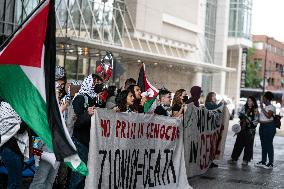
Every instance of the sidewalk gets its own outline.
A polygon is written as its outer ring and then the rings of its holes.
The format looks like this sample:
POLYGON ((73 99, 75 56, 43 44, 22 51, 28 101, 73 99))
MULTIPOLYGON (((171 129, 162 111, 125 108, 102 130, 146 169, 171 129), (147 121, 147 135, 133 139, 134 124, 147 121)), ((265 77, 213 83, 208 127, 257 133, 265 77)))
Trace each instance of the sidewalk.
POLYGON ((231 130, 231 126, 236 123, 238 123, 238 119, 233 119, 235 120, 230 121, 230 127, 228 133, 225 149, 224 160, 217 162, 220 168, 214 168, 209 170, 208 172, 201 176, 197 176, 190 179, 189 180, 190 185, 195 189, 269 189, 284 188, 284 147, 283 149, 284 141, 284 125, 282 125, 282 129, 278 131, 274 139, 275 165, 274 170, 267 170, 255 167, 253 164, 261 160, 261 146, 259 136, 257 131, 255 139, 254 150, 254 157, 252 162, 247 166, 243 166, 241 165, 243 154, 241 155, 237 165, 228 165, 227 161, 230 157, 236 139, 233 135, 231 130))

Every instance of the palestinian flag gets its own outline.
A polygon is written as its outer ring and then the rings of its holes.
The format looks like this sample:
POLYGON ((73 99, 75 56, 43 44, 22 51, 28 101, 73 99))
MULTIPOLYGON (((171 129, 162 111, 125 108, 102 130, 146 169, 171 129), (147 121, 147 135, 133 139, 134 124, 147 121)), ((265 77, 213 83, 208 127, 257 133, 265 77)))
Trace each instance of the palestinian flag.
POLYGON ((87 173, 87 167, 80 159, 76 152, 76 149, 68 133, 57 103, 55 92, 55 66, 56 60, 55 17, 54 0, 46 0, 41 2, 39 6, 34 10, 18 29, 7 40, 0 48, 0 96, 4 98, 15 110, 20 116, 29 126, 47 145, 55 154, 57 160, 64 161, 74 170, 86 175, 87 173))
POLYGON ((156 98, 158 94, 158 90, 148 81, 147 76, 145 70, 145 65, 146 64, 142 63, 139 73, 138 81, 138 85, 141 89, 142 93, 146 94, 148 99, 146 103, 144 105, 144 111, 145 113, 153 109, 156 104, 156 98))

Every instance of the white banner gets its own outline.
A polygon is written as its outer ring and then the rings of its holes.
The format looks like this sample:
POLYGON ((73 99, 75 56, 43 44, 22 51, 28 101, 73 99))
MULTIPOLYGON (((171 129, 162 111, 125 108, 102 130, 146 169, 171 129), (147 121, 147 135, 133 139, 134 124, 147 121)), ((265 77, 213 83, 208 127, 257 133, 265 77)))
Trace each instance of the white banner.
POLYGON ((228 129, 229 121, 229 114, 228 110, 226 106, 222 106, 218 109, 209 111, 203 107, 198 108, 192 104, 189 104, 185 113, 184 128, 184 138, 185 160, 186 164, 187 176, 190 177, 202 174, 206 172, 214 159, 222 159, 224 151, 225 143, 228 129))
POLYGON ((181 119, 177 119, 163 116, 156 116, 148 114, 126 113, 116 113, 111 110, 101 109, 97 109, 94 116, 92 118, 92 122, 90 134, 90 142, 88 166, 89 174, 85 182, 85 188, 90 189, 109 189, 113 188, 134 189, 143 189, 147 188, 162 189, 186 189, 191 188, 188 183, 186 174, 184 157, 183 138, 181 119))

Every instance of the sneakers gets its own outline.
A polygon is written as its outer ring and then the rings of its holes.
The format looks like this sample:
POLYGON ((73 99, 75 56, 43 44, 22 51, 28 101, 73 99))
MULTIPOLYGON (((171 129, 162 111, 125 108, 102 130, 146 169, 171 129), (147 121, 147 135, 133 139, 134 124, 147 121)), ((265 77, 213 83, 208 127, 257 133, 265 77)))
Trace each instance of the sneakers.
POLYGON ((273 163, 269 163, 267 164, 262 168, 269 169, 273 169, 273 163))
POLYGON ((247 166, 248 165, 248 161, 243 160, 242 164, 243 166, 247 166))
POLYGON ((232 159, 231 159, 227 161, 227 163, 233 165, 237 164, 237 161, 236 161, 232 159))
POLYGON ((257 163, 255 163, 256 168, 257 167, 259 167, 263 168, 267 165, 263 162, 261 161, 257 163))

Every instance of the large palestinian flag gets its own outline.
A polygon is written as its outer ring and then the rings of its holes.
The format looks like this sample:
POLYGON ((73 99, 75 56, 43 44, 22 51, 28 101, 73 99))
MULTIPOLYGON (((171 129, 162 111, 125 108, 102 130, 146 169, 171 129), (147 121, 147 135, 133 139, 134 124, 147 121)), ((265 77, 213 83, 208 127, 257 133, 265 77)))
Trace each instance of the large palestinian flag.
POLYGON ((147 101, 144 105, 144 112, 146 113, 150 111, 156 107, 154 107, 153 106, 157 105, 156 104, 156 98, 158 94, 158 91, 148 80, 145 69, 145 65, 146 64, 142 63, 139 73, 138 81, 138 85, 141 89, 142 93, 145 92, 147 92, 147 96, 148 100, 147 101))
POLYGON ((47 144, 48 148, 54 151, 57 160, 66 162, 72 169, 80 172, 86 176, 87 170, 86 166, 79 158, 76 152, 76 149, 68 133, 57 103, 55 92, 55 64, 56 60, 55 21, 55 17, 54 0, 46 0, 41 3, 30 15, 16 31, 8 39, 0 48, 0 96, 4 98, 15 110, 20 116, 41 139, 47 144))

